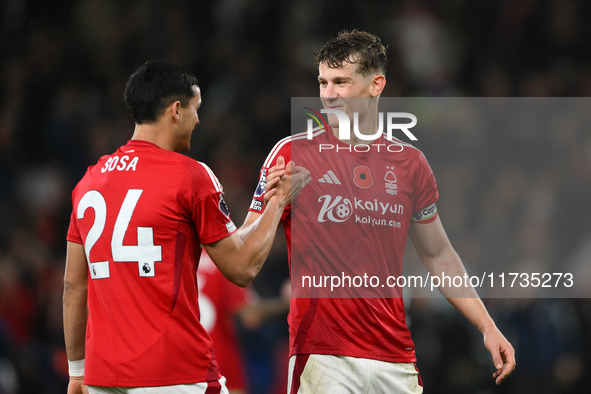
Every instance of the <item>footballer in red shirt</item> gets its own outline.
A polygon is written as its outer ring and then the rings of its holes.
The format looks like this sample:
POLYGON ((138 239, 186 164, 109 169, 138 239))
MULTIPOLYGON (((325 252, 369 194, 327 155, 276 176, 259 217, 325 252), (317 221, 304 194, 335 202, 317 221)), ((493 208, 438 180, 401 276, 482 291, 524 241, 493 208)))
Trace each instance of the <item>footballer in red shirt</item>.
MULTIPOLYGON (((158 393, 228 393, 215 360, 211 339, 201 324, 196 273, 203 246, 223 274, 235 284, 246 286, 259 271, 271 247, 276 229, 285 206, 291 201, 293 173, 280 170, 269 193, 266 212, 252 228, 237 231, 224 200, 222 187, 213 173, 206 165, 178 153, 189 149, 192 132, 199 123, 198 110, 201 104, 201 94, 195 76, 180 67, 164 62, 147 62, 136 70, 128 80, 125 91, 125 103, 136 123, 132 139, 114 153, 101 157, 97 164, 89 168, 72 193, 73 209, 69 226, 64 287, 64 333, 71 378, 68 393, 136 392, 139 388, 158 387, 158 393)), ((306 174, 295 174, 304 186, 306 174)))
MULTIPOLYGON (((312 184, 283 212, 282 221, 288 245, 293 297, 289 314, 290 340, 289 394, 317 392, 344 393, 422 393, 422 382, 414 364, 416 360, 414 345, 408 328, 400 288, 373 289, 367 286, 354 286, 347 291, 331 292, 328 286, 305 286, 302 277, 325 278, 337 274, 354 276, 366 272, 379 277, 398 276, 402 273, 402 260, 408 235, 422 261, 432 274, 444 271, 461 275, 466 270, 447 238, 437 211, 438 192, 433 174, 423 154, 409 144, 377 133, 378 101, 386 83, 385 74, 387 59, 386 50, 378 36, 355 30, 340 33, 315 54, 321 100, 325 109, 342 111, 353 121, 355 112, 364 140, 352 132, 349 138, 339 138, 339 122, 335 115, 328 114, 328 124, 316 129, 309 140, 306 132, 279 140, 264 163, 245 226, 266 210, 264 199, 266 177, 272 177, 272 167, 280 156, 307 168, 312 175, 312 184), (380 152, 350 149, 361 145, 387 147, 380 152), (320 151, 319 146, 334 147, 320 151), (367 140, 367 135, 375 135, 372 141, 367 140)), ((462 296, 440 289, 444 296, 482 332, 485 346, 491 353, 496 370, 493 375, 499 385, 515 368, 514 349, 496 326, 473 289, 469 287, 462 296)))

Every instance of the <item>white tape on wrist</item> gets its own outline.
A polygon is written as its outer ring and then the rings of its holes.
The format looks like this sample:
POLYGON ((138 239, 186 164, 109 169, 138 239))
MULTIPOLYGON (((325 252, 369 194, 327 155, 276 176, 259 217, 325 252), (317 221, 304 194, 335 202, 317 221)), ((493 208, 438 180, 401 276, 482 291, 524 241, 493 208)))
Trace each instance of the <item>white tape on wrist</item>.
POLYGON ((72 361, 68 360, 69 372, 69 376, 72 377, 80 377, 84 376, 85 363, 85 359, 81 359, 83 360, 72 361))

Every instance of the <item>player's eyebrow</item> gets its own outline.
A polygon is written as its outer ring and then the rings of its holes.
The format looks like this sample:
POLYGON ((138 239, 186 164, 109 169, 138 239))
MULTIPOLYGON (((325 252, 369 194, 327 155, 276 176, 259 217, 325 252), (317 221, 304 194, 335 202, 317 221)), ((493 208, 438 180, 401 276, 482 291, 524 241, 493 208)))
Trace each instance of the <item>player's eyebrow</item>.
MULTIPOLYGON (((352 81, 352 79, 351 77, 341 76, 337 76, 330 78, 333 82, 347 82, 352 81)), ((318 77, 318 81, 320 82, 324 82, 328 81, 326 79, 322 77, 318 77)))
POLYGON ((336 82, 347 82, 352 81, 352 78, 350 77, 338 76, 332 79, 336 82))

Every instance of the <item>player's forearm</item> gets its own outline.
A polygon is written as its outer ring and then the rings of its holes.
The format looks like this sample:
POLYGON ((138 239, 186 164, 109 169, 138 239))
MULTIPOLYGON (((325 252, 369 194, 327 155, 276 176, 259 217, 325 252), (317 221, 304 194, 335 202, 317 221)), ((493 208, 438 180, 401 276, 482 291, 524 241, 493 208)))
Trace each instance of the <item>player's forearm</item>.
POLYGON ((438 278, 439 282, 437 286, 442 295, 449 299, 454 298, 478 298, 478 295, 468 281, 462 280, 459 286, 455 286, 456 280, 446 280, 446 278, 463 278, 468 274, 458 254, 448 242, 446 245, 439 250, 437 254, 421 256, 423 263, 433 278, 438 278))
POLYGON ((284 207, 279 201, 279 199, 272 198, 267 205, 265 211, 257 221, 253 223, 253 227, 244 239, 245 253, 247 257, 243 263, 241 271, 245 274, 243 279, 247 283, 236 283, 244 287, 254 279, 262 267, 272 247, 277 228, 280 222, 284 207))
MULTIPOLYGON (((461 281, 460 286, 455 286, 453 281, 447 281, 442 279, 438 288, 442 295, 453 305, 470 321, 481 331, 494 324, 478 295, 474 288, 470 285, 469 281, 461 281)), ((423 256, 423 262, 433 278, 464 278, 467 274, 466 270, 458 254, 448 243, 447 246, 442 248, 438 254, 427 257, 423 256)))
POLYGON ((486 334, 486 332, 492 329, 496 330, 496 326, 485 307, 480 298, 448 298, 449 302, 465 316, 481 333, 486 334))
POLYGON ((244 225, 238 228, 237 233, 240 238, 244 241, 252 232, 256 227, 256 223, 252 223, 246 226, 244 226, 244 225))
MULTIPOLYGON (((457 308, 482 334, 485 347, 491 353, 494 364, 497 370, 493 375, 498 385, 511 374, 515 367, 515 362, 514 349, 496 326, 481 300, 468 282, 466 287, 461 289, 453 288, 451 290, 452 294, 457 292, 458 296, 447 297, 450 303, 457 308)), ((456 261, 451 264, 452 270, 455 274, 464 277, 465 270, 458 256, 456 261)))
POLYGON ((80 360, 85 358, 85 337, 87 321, 87 292, 86 285, 74 285, 66 283, 64 291, 63 302, 64 335, 67 355, 68 360, 73 361, 80 360))
POLYGON ((204 245, 208 254, 225 277, 231 282, 244 288, 256 277, 269 253, 285 206, 278 198, 272 198, 262 215, 258 214, 249 215, 251 220, 244 226, 246 231, 237 232, 228 237, 213 243, 204 245))
MULTIPOLYGON (((453 286, 453 283, 446 283, 438 288, 440 291, 448 300, 457 309, 473 324, 483 333, 488 329, 492 327, 496 327, 475 289, 470 285, 469 281, 463 281, 461 286, 453 286)), ((464 278, 467 273, 465 268, 459 256, 453 248, 448 248, 442 256, 429 263, 431 275, 436 276, 443 277, 443 275, 453 278, 457 277, 464 278)))
POLYGON ((248 212, 248 213, 243 224, 238 228, 237 233, 240 238, 244 241, 252 232, 256 227, 258 223, 258 219, 260 218, 261 214, 252 212, 248 212))

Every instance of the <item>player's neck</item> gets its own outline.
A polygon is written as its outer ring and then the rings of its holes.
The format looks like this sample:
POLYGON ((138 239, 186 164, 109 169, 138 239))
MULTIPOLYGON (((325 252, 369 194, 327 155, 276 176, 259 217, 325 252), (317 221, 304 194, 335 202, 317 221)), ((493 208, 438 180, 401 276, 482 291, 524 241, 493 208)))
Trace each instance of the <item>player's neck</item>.
POLYGON ((174 145, 171 137, 171 133, 166 132, 166 127, 159 122, 153 123, 136 124, 133 135, 131 139, 134 140, 141 140, 150 142, 154 144, 163 149, 173 151, 174 145))

